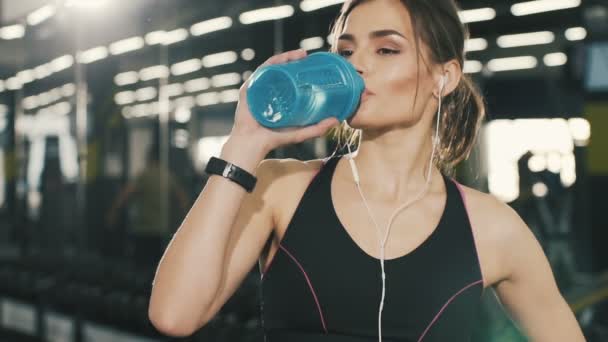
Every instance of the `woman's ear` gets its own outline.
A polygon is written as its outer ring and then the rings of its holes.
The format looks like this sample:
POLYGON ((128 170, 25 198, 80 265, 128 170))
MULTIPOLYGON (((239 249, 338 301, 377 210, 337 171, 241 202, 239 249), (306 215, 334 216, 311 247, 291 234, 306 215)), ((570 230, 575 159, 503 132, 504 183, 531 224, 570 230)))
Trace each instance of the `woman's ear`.
POLYGON ((438 69, 437 74, 437 79, 436 88, 434 91, 434 96, 438 98, 440 94, 444 97, 450 94, 458 85, 462 76, 462 73, 460 65, 457 60, 454 59, 444 64, 438 69))

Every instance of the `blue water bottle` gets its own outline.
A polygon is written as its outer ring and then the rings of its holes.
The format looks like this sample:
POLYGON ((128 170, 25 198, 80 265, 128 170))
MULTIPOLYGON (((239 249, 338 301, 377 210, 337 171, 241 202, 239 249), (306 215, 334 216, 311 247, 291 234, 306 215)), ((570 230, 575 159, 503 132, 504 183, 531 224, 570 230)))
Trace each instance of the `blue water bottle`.
POLYGON ((340 121, 348 119, 356 110, 359 104, 361 95, 365 88, 364 81, 349 61, 337 54, 326 52, 313 53, 302 59, 282 64, 270 65, 262 67, 252 74, 247 91, 247 99, 250 111, 255 119, 262 125, 269 128, 275 128, 305 126, 317 123, 329 117, 335 117, 340 121))

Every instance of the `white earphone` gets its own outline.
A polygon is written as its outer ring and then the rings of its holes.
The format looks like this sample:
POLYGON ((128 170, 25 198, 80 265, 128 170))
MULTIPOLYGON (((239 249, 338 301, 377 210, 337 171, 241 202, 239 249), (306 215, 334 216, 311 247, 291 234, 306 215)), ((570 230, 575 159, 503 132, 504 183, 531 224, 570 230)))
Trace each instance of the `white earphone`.
MULTIPOLYGON (((428 168, 425 187, 414 199, 405 203, 394 212, 389 220, 384 237, 382 239, 380 228, 375 219, 362 192, 360 185, 360 178, 349 143, 347 146, 349 153, 347 156, 355 183, 370 217, 376 227, 378 237, 380 245, 380 258, 382 287, 382 291, 378 317, 378 326, 379 342, 382 342, 382 313, 384 305, 384 301, 386 292, 386 276, 384 268, 385 252, 385 247, 389 234, 391 226, 393 220, 399 212, 405 209, 425 195, 429 188, 430 184, 434 154, 439 141, 439 126, 441 114, 442 97, 444 89, 448 80, 448 75, 444 74, 441 79, 438 101, 437 119, 435 137, 433 140, 433 146, 428 168)), ((359 147, 361 146, 362 132, 359 132, 359 147)))

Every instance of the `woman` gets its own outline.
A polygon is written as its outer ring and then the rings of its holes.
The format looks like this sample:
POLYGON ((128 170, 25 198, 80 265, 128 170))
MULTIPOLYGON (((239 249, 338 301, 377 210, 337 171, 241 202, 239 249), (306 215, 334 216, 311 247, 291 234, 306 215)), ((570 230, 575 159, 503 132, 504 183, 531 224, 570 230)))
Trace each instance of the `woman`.
MULTIPOLYGON (((469 154, 483 116, 482 101, 462 72, 465 29, 460 23, 454 0, 376 0, 346 2, 335 25, 333 50, 349 60, 365 80, 366 88, 360 107, 347 125, 362 132, 356 155, 303 162, 296 160, 262 160, 271 149, 322 135, 338 124, 333 118, 305 128, 274 131, 263 128, 253 120, 246 103, 246 84, 242 86, 233 130, 219 157, 258 178, 251 195, 235 179, 218 175, 212 176, 168 247, 157 271, 148 314, 155 326, 164 333, 177 336, 190 335, 209 321, 230 297, 259 258, 265 272, 262 281, 262 320, 268 341, 468 341, 475 311, 484 288, 493 287, 505 306, 533 341, 581 341, 585 340, 570 309, 558 291, 549 264, 530 230, 514 211, 494 197, 457 184, 445 174, 469 154), (273 241, 267 253, 263 248, 270 237, 273 241)), ((306 52, 298 50, 274 56, 264 64, 282 63, 306 57, 306 52)))

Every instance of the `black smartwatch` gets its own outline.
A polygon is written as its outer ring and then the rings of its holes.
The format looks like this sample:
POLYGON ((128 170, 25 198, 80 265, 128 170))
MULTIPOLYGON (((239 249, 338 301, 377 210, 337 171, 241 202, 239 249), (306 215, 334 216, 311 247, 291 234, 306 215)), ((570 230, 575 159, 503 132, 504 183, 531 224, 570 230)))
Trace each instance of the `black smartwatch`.
POLYGON ((211 157, 206 166, 205 172, 209 174, 214 174, 222 176, 242 186, 250 194, 253 190, 257 181, 257 178, 248 172, 237 166, 224 160, 215 157, 211 157))

